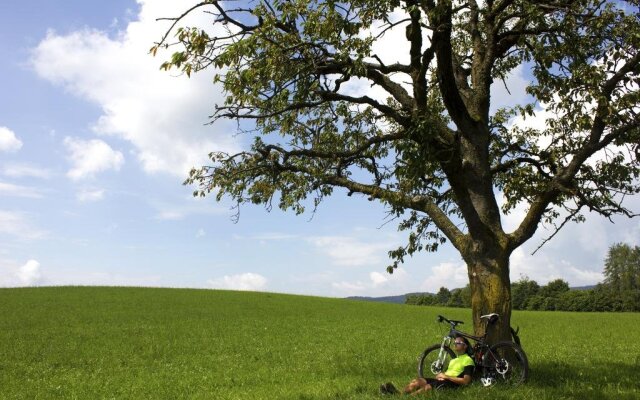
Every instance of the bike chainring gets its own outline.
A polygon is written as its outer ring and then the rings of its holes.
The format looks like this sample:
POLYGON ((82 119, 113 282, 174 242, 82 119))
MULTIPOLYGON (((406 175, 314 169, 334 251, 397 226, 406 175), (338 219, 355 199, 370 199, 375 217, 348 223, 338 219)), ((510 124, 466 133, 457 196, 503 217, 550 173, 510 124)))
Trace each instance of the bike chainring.
POLYGON ((509 368, 509 363, 507 360, 503 359, 496 365, 496 371, 504 377, 507 372, 508 372, 509 368))

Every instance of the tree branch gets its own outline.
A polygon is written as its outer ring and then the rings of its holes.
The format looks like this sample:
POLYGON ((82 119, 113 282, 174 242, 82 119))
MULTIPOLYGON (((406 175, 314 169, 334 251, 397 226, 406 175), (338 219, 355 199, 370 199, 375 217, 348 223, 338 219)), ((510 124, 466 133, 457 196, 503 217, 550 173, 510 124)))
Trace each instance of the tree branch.
POLYGON ((356 182, 342 176, 328 175, 318 178, 314 172, 302 167, 289 165, 280 165, 276 167, 285 171, 308 174, 319 180, 323 183, 342 187, 347 189, 351 192, 364 194, 376 199, 398 206, 423 212, 427 214, 435 224, 446 236, 456 248, 463 249, 466 245, 468 239, 439 207, 435 203, 425 196, 407 196, 401 192, 385 189, 375 185, 369 185, 356 182))
POLYGON ((355 97, 337 93, 330 91, 319 91, 321 90, 315 92, 323 99, 333 101, 344 101, 356 104, 367 104, 375 108, 385 116, 389 117, 402 126, 407 127, 410 123, 410 118, 401 114, 396 110, 391 107, 379 103, 373 99, 367 96, 355 97))
POLYGON ((176 17, 168 18, 157 18, 156 21, 166 20, 175 21, 171 25, 165 32, 160 41, 155 44, 159 47, 164 44, 168 36, 179 22, 180 21, 189 14, 196 9, 207 5, 211 3, 208 1, 204 1, 195 5, 184 12, 180 16, 176 17))
POLYGON ((561 224, 560 226, 556 226, 556 228, 552 234, 548 237, 544 239, 540 245, 531 253, 531 255, 535 255, 535 253, 539 250, 558 233, 565 225, 569 222, 579 213, 580 209, 579 207, 578 209, 574 210, 571 214, 567 216, 561 224))
POLYGON ((469 132, 473 130, 473 121, 464 102, 456 84, 454 69, 451 39, 452 29, 452 10, 450 2, 441 2, 431 15, 435 20, 433 21, 436 28, 433 35, 432 42, 437 57, 437 75, 440 91, 444 102, 449 113, 453 120, 462 132, 469 132))

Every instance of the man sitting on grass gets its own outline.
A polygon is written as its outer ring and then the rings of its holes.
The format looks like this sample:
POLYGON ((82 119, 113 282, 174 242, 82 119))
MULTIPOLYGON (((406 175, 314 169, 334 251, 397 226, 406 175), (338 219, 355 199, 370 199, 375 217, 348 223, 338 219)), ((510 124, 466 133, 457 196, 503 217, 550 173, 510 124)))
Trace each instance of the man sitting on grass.
MULTIPOLYGON (((433 389, 456 388, 471 383, 473 372, 475 365, 473 359, 468 355, 467 351, 470 346, 469 341, 458 334, 454 339, 454 348, 458 356, 451 360, 447 370, 443 373, 439 373, 433 378, 417 378, 411 381, 403 390, 403 394, 417 394, 426 392, 433 389)), ((380 387, 381 394, 395 394, 400 393, 390 381, 380 387)))

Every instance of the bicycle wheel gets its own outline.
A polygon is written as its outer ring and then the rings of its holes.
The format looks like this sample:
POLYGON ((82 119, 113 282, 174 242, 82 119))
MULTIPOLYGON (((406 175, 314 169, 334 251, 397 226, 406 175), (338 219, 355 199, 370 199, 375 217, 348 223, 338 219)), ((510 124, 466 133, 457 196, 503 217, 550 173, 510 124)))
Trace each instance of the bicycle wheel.
POLYGON ((445 372, 447 370, 450 360, 456 357, 454 352, 448 347, 445 346, 442 359, 439 359, 441 345, 437 344, 426 349, 421 355, 419 359, 418 370, 418 376, 422 378, 432 377, 441 372, 445 372))
POLYGON ((483 357, 484 375, 482 383, 487 385, 497 384, 515 386, 524 382, 528 376, 528 361, 525 353, 518 345, 512 342, 500 342, 490 347, 490 349, 483 357))

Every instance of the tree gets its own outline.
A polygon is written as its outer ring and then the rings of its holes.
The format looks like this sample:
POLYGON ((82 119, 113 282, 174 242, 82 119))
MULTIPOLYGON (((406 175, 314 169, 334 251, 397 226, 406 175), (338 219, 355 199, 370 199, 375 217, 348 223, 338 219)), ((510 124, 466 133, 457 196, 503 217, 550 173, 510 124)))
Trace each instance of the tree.
POLYGON ((540 310, 544 309, 544 306, 546 298, 538 294, 533 296, 529 298, 528 299, 525 305, 525 309, 528 310, 540 310))
POLYGON ((640 290, 640 247, 636 246, 633 248, 627 244, 620 243, 612 245, 609 249, 605 262, 604 272, 605 278, 604 283, 616 291, 640 290))
POLYGON ((511 285, 512 305, 513 309, 521 310, 526 309, 526 306, 528 299, 538 294, 540 288, 537 282, 533 280, 531 280, 527 277, 523 275, 519 281, 515 282, 511 285))
POLYGON ((605 279, 603 285, 615 301, 613 302, 615 310, 628 311, 640 311, 640 247, 636 246, 632 247, 626 244, 620 243, 610 246, 605 263, 604 273, 605 279))
POLYGON ((546 285, 541 288, 539 292, 543 297, 558 298, 561 294, 569 291, 570 290, 568 282, 561 279, 558 279, 551 281, 546 285))
POLYGON ((446 305, 451 297, 451 291, 445 287, 441 287, 435 296, 439 305, 446 305))
POLYGON ((448 307, 470 307, 470 289, 469 284, 463 288, 457 288, 450 291, 450 296, 447 301, 445 305, 448 307))
POLYGON ((620 300, 618 297, 616 292, 611 289, 608 285, 598 284, 592 291, 593 311, 602 311, 606 312, 617 311, 622 311, 622 305, 620 300))
POLYGON ((471 289, 469 284, 468 283, 465 287, 460 290, 460 294, 462 301, 462 307, 469 308, 471 307, 471 289))
POLYGON ((592 296, 591 290, 572 290, 561 293, 557 300, 557 305, 555 309, 565 311, 593 311, 593 305, 590 300, 592 296))
POLYGON ((432 294, 426 293, 424 294, 419 294, 407 296, 406 301, 405 299, 405 304, 413 305, 428 306, 437 304, 437 298, 432 294))
POLYGON ((570 221, 582 221, 584 209, 609 217, 616 214, 634 215, 621 200, 638 192, 640 126, 639 107, 640 42, 637 0, 556 0, 544 2, 519 0, 350 0, 268 0, 245 2, 205 0, 175 18, 164 36, 151 48, 152 53, 171 46, 170 34, 175 33, 177 50, 161 67, 190 73, 213 69, 227 96, 224 104, 216 106, 212 119, 227 118, 238 121, 239 128, 258 132, 250 149, 234 154, 215 151, 210 154, 212 165, 194 168, 185 183, 197 185, 194 195, 203 196, 213 192, 217 201, 226 195, 240 205, 251 203, 303 212, 309 201, 315 208, 338 188, 383 203, 408 237, 406 245, 390 251, 390 273, 407 257, 419 251, 435 251, 448 240, 460 253, 468 269, 475 332, 483 330, 480 315, 496 311, 503 318, 491 338, 509 338, 511 307, 509 257, 513 251, 532 237, 541 223, 554 224, 556 231, 570 221), (530 102, 492 110, 492 82, 505 81, 515 68, 522 68, 533 79, 527 88, 530 102), (407 55, 385 62, 373 46, 393 30, 401 30, 407 39, 407 55), (184 17, 200 9, 208 13, 215 28, 176 27, 184 17), (525 128, 513 122, 518 118, 531 118, 543 106, 548 114, 545 128, 525 128), (521 205, 527 213, 515 230, 507 233, 500 218, 521 205), (376 97, 369 92, 372 87, 385 94, 376 97), (366 83, 359 92, 352 82, 366 83))

